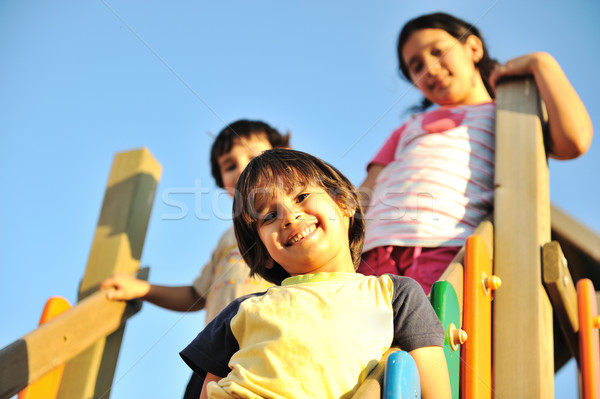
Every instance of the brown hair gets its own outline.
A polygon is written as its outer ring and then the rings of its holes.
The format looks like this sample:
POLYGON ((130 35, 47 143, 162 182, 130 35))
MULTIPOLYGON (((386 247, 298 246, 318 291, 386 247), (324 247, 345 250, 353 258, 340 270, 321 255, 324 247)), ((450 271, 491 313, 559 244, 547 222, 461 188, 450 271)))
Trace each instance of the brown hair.
MULTIPOLYGON (((464 44, 469 36, 473 35, 480 39, 483 47, 483 56, 475 65, 478 69, 484 84, 490 96, 495 99, 495 94, 489 82, 489 77, 498 62, 490 57, 482 34, 475 26, 463 20, 446 13, 438 12, 421 16, 408 21, 403 27, 398 39, 397 48, 397 54, 399 62, 399 67, 402 74, 408 81, 412 83, 409 70, 402 55, 403 48, 407 41, 414 32, 424 29, 440 29, 445 31, 460 42, 464 44)), ((433 104, 428 98, 423 98, 421 105, 414 110, 424 110, 433 104)))
POLYGON ((241 174, 236 187, 233 206, 233 215, 234 229, 240 251, 245 261, 251 269, 251 275, 258 274, 266 280, 279 285, 289 275, 282 266, 274 261, 259 238, 257 226, 258 216, 254 210, 255 195, 273 193, 277 187, 284 187, 286 192, 291 192, 295 187, 318 185, 325 190, 341 209, 347 210, 351 214, 348 237, 350 250, 354 266, 358 267, 364 242, 364 219, 357 192, 351 182, 335 168, 316 157, 303 152, 286 149, 272 149, 265 152, 252 160, 241 174), (273 268, 266 268, 268 264, 273 264, 273 268))
POLYGON ((211 169, 212 175, 218 187, 224 188, 223 182, 220 169, 218 162, 219 157, 228 153, 232 148, 236 139, 247 138, 256 135, 264 135, 273 148, 285 148, 289 147, 290 133, 284 135, 266 123, 261 121, 246 120, 242 119, 232 123, 223 128, 214 140, 211 150, 211 169))

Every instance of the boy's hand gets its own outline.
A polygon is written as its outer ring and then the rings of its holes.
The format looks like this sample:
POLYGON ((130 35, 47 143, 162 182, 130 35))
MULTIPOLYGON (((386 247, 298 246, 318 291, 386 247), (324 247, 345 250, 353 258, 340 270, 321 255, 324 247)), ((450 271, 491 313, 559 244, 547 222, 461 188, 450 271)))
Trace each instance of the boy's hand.
POLYGON ((143 297, 150 291, 150 284, 144 280, 140 280, 126 274, 118 274, 103 281, 100 285, 100 289, 107 289, 106 296, 108 299, 115 300, 129 300, 143 297))

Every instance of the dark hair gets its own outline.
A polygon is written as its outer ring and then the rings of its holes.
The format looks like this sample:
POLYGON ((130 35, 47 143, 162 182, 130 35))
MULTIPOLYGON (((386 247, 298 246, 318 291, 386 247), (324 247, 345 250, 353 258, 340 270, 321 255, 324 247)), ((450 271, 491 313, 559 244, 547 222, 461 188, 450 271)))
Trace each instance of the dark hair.
MULTIPOLYGON (((400 70, 402 74, 408 81, 412 82, 408 68, 402 56, 402 50, 406 42, 413 33, 423 29, 441 29, 457 39, 464 44, 470 35, 474 35, 481 40, 483 51, 483 57, 474 65, 478 68, 484 84, 491 97, 496 97, 489 82, 489 77, 491 72, 498 63, 495 59, 490 58, 485 42, 479 30, 471 24, 465 21, 445 13, 438 12, 421 16, 413 19, 405 24, 398 38, 397 51, 400 70)), ((424 110, 433 104, 430 100, 424 98, 419 110, 424 110)))
POLYGON ((223 182, 218 161, 219 157, 231 151, 235 141, 242 138, 247 138, 256 135, 264 134, 266 138, 270 143, 273 148, 282 148, 289 147, 290 133, 283 135, 269 125, 261 121, 254 121, 241 119, 226 126, 216 137, 211 149, 211 167, 212 175, 218 187, 224 188, 223 182))
POLYGON ((348 238, 350 250, 355 269, 358 267, 364 242, 364 219, 357 192, 351 182, 335 168, 316 157, 303 152, 286 149, 271 149, 256 157, 248 164, 238 180, 233 205, 233 215, 234 229, 240 251, 245 261, 251 269, 251 275, 257 274, 268 281, 279 285, 289 275, 285 269, 274 261, 259 238, 256 213, 254 209, 255 195, 274 195, 274 191, 279 187, 289 193, 297 187, 316 185, 324 189, 340 208, 353 213, 350 219, 348 238), (273 268, 266 268, 268 264, 273 264, 273 268))

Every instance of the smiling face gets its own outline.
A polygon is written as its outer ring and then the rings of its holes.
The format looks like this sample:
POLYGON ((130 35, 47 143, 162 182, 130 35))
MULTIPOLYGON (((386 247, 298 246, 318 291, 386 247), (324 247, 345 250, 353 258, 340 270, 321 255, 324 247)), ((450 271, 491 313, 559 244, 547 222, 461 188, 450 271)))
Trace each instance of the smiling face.
POLYGON ((280 189, 276 189, 272 193, 256 196, 254 206, 257 213, 257 229, 260 238, 272 259, 284 268, 291 276, 321 272, 355 272, 349 245, 348 234, 350 215, 343 211, 323 188, 311 185, 307 187, 299 187, 288 193, 280 189))
POLYGON ((228 194, 233 197, 236 184, 241 173, 252 159, 268 149, 272 148, 271 144, 264 133, 252 135, 248 137, 241 137, 234 140, 231 150, 227 153, 218 157, 217 162, 219 166, 220 172, 224 187, 228 194))
POLYGON ((402 48, 402 57, 408 68, 411 80, 416 87, 432 102, 441 105, 459 105, 476 104, 491 101, 480 74, 475 65, 483 55, 483 49, 481 41, 478 37, 471 35, 462 43, 443 29, 421 29, 412 33, 402 48))

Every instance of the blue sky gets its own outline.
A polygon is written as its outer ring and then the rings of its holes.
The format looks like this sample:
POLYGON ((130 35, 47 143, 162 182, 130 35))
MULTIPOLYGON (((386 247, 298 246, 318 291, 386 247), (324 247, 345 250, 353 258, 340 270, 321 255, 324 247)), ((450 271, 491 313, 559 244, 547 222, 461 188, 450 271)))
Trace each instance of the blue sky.
MULTIPOLYGON (((261 119, 292 135, 292 147, 312 153, 336 165, 357 185, 365 177, 364 166, 385 138, 408 115, 406 110, 418 100, 418 93, 399 77, 395 52, 396 37, 405 20, 440 9, 472 21, 482 30, 492 56, 502 61, 533 51, 547 51, 555 56, 587 106, 595 126, 600 126, 597 73, 600 3, 590 0, 524 2, 515 0, 402 2, 398 1, 357 2, 193 1, 27 1, 5 0, 0 4, 0 175, 2 222, 0 226, 0 348, 34 329, 46 298, 60 294, 75 303, 77 288, 85 267, 114 153, 146 146, 163 166, 141 263, 151 267, 150 281, 170 285, 190 284, 208 258, 218 236, 227 226, 230 203, 211 181, 208 154, 213 136, 227 123, 240 118, 261 119), (190 191, 198 185, 211 190, 198 205, 190 191), (187 215, 168 203, 169 197, 187 204, 187 215)), ((203 326, 203 312, 185 315, 147 305, 128 323, 111 397, 180 397, 190 373, 177 354, 203 326)), ((588 153, 575 161, 550 162, 552 201, 597 232, 600 228, 598 169, 600 165, 600 144, 597 134, 588 153)), ((556 398, 575 398, 576 378, 572 366, 556 380, 556 398)))

